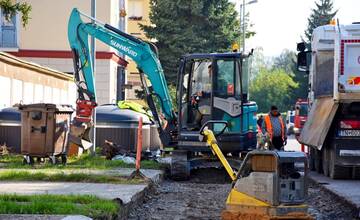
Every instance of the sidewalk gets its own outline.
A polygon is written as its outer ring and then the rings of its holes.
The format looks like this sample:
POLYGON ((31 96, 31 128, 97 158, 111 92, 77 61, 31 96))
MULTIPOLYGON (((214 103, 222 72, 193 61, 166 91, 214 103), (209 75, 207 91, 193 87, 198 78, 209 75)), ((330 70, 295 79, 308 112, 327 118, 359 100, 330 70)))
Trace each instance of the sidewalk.
MULTIPOLYGON (((25 195, 40 194, 62 194, 67 195, 71 194, 90 195, 94 195, 106 199, 118 199, 122 201, 125 206, 129 202, 138 194, 145 190, 149 186, 146 184, 135 185, 119 184, 93 183, 61 182, 45 182, 41 181, 37 182, 31 181, 32 182, 22 181, 7 181, 3 182, 0 182, 0 194, 21 194, 25 195)), ((83 173, 113 175, 128 177, 135 169, 125 169, 107 170, 54 170, 54 172, 75 173, 83 173)), ((162 179, 163 172, 159 170, 146 170, 140 170, 145 176, 151 179, 154 183, 158 183, 162 179)), ((41 169, 26 170, 26 171, 37 172, 42 172, 41 169)), ((1 172, 6 170, 0 170, 1 172)))
POLYGON ((357 214, 356 214, 359 218, 360 216, 360 180, 334 180, 321 174, 319 174, 316 172, 310 172, 309 178, 320 185, 321 187, 335 195, 344 201, 356 210, 357 214))
MULTIPOLYGON (((123 208, 120 214, 125 220, 129 210, 135 205, 141 202, 149 189, 151 183, 138 184, 118 184, 96 183, 64 182, 25 181, 0 181, 0 194, 13 194, 26 195, 43 194, 66 195, 93 195, 100 198, 119 201, 123 208)), ((66 219, 64 220, 83 219, 90 219, 84 216, 36 215, 0 215, 0 220, 16 219, 31 220, 29 219, 49 220, 66 219)), ((93 174, 112 175, 125 177, 129 176, 135 169, 129 169, 100 170, 54 170, 54 172, 75 173, 86 173, 93 174)), ((163 171, 159 170, 147 170, 145 169, 140 171, 153 182, 152 183, 159 183, 162 179, 163 175, 163 171)), ((42 172, 42 169, 26 169, 26 171, 37 172, 42 172)), ((9 169, 0 169, 0 172, 4 172, 9 169)))

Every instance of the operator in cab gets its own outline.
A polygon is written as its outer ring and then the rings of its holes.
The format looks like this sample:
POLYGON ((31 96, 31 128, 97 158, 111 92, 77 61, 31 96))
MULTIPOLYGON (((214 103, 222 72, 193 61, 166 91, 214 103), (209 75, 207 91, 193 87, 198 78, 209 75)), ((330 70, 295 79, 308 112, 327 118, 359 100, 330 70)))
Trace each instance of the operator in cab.
POLYGON ((212 77, 212 64, 210 64, 207 68, 207 76, 206 76, 200 81, 196 81, 195 86, 196 95, 200 97, 210 97, 211 93, 211 87, 212 81, 211 83, 212 77))
POLYGON ((287 139, 285 125, 283 121, 282 117, 278 110, 279 109, 275 106, 271 106, 270 112, 264 117, 263 123, 261 128, 264 135, 265 133, 268 139, 269 137, 270 145, 270 149, 283 150, 287 142, 287 139))

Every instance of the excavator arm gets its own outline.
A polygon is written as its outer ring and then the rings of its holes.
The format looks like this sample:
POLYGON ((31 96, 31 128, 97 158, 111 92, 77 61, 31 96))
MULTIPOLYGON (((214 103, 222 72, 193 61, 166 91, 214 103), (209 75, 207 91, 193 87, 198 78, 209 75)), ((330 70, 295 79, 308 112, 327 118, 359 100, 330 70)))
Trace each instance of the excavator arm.
POLYGON ((74 8, 71 14, 68 25, 68 39, 73 53, 75 74, 75 78, 78 89, 79 97, 79 101, 89 101, 93 106, 96 101, 96 97, 92 64, 88 40, 89 36, 94 37, 132 59, 136 64, 141 74, 145 74, 151 83, 152 87, 144 88, 148 92, 147 97, 149 105, 153 113, 155 119, 160 125, 159 117, 152 97, 156 96, 160 103, 161 109, 167 122, 174 124, 176 120, 176 116, 173 107, 162 67, 158 58, 148 43, 125 33, 108 24, 104 24, 80 12, 78 9, 74 8), (85 23, 81 17, 86 17, 94 22, 85 23))

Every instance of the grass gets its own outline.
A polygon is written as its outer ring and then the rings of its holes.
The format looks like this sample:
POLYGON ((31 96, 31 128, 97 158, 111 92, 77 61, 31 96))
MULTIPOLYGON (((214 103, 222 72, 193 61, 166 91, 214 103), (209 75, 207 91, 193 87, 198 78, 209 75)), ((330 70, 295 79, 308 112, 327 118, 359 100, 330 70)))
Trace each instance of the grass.
POLYGON ((109 175, 90 174, 82 173, 75 173, 53 172, 48 172, 45 170, 40 172, 22 171, 10 170, 0 171, 0 181, 39 181, 62 182, 79 182, 102 183, 126 184, 139 184, 144 183, 144 180, 138 179, 129 179, 124 177, 109 175))
POLYGON ((32 195, 28 196, 22 195, 0 195, 0 214, 48 214, 71 215, 84 215, 96 219, 116 219, 120 206, 116 201, 101 199, 97 197, 88 195, 51 195, 48 194, 44 195, 32 195))
MULTIPOLYGON (((21 155, 15 155, 1 156, 0 158, 1 168, 11 168, 32 169, 36 168, 43 169, 82 169, 86 168, 93 169, 104 169, 127 168, 133 168, 136 166, 133 164, 127 164, 120 160, 107 160, 102 156, 93 156, 89 154, 84 154, 79 157, 72 157, 68 158, 68 164, 65 166, 60 164, 54 165, 48 163, 44 164, 37 164, 33 166, 25 165, 22 164, 23 158, 21 155)), ((161 169, 163 166, 155 161, 145 160, 141 162, 141 168, 148 169, 161 169)))

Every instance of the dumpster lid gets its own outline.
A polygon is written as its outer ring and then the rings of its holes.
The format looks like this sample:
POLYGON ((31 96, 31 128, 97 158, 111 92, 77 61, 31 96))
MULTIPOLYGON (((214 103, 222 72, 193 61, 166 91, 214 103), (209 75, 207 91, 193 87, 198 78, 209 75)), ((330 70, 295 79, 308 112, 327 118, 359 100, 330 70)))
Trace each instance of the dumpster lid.
POLYGON ((99 123, 138 123, 141 116, 143 119, 143 123, 146 124, 150 124, 152 123, 149 118, 145 115, 128 109, 120 109, 118 106, 110 104, 108 105, 104 105, 96 107, 96 122, 99 123))
POLYGON ((16 107, 11 107, 7 108, 4 108, 0 110, 0 121, 16 121, 20 122, 21 120, 21 114, 18 108, 16 107))
POLYGON ((70 114, 74 112, 74 110, 71 105, 58 105, 50 103, 36 103, 34 104, 21 105, 20 104, 19 109, 23 111, 33 109, 40 109, 53 110, 56 112, 66 113, 70 113, 70 114))

